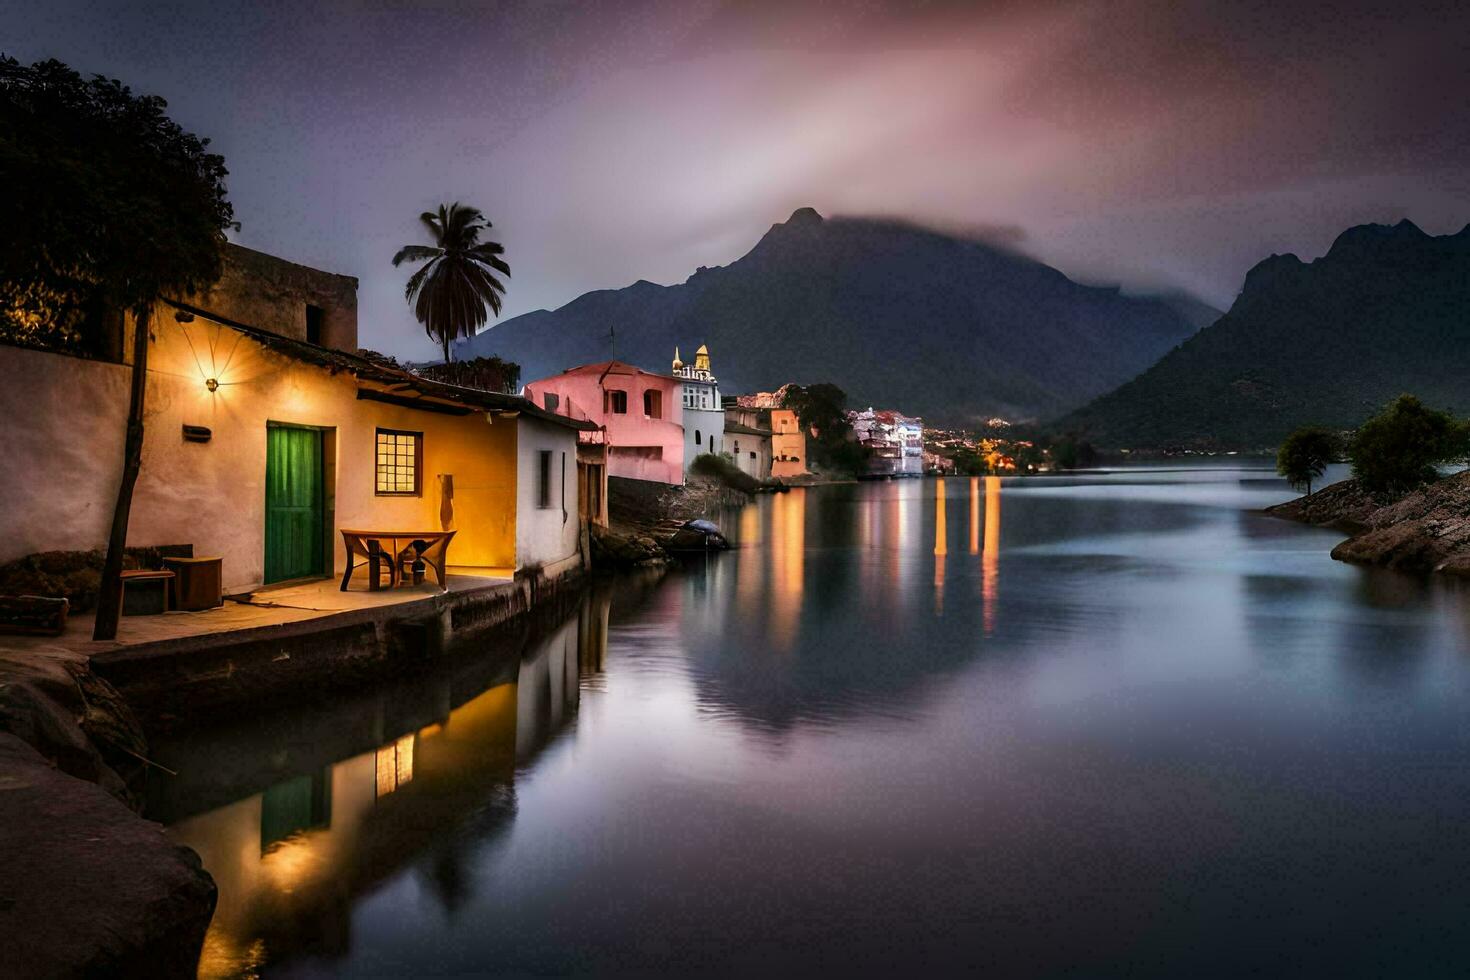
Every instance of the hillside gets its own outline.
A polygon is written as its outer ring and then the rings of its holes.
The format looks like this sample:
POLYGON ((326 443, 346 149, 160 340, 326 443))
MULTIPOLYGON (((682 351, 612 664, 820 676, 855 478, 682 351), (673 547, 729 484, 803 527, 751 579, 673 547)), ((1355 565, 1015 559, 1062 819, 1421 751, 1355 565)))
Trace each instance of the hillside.
POLYGON ((1109 447, 1183 447, 1241 449, 1273 446, 1295 427, 1309 423, 1351 429, 1399 393, 1412 392, 1434 407, 1470 412, 1470 226, 1455 235, 1429 236, 1407 220, 1395 225, 1362 225, 1340 234, 1326 255, 1308 264, 1289 254, 1272 256, 1251 269, 1232 310, 1135 379, 1051 425, 1058 431, 1078 431, 1098 445, 1109 447))
POLYGON ((823 217, 805 207, 769 231, 749 253, 727 266, 701 269, 683 283, 665 287, 642 280, 622 289, 590 292, 554 311, 538 311, 508 320, 459 345, 456 357, 497 355, 521 362, 526 381, 612 356, 655 370, 666 370, 677 344, 686 352, 708 343, 723 390, 733 393, 774 388, 784 383, 836 382, 849 393, 852 404, 892 406, 937 420, 962 421, 996 414, 1034 419, 1075 407, 1131 377, 1203 325, 1210 312, 1186 297, 1124 297, 1116 289, 1081 286, 1047 265, 980 241, 956 238, 896 221, 823 217))

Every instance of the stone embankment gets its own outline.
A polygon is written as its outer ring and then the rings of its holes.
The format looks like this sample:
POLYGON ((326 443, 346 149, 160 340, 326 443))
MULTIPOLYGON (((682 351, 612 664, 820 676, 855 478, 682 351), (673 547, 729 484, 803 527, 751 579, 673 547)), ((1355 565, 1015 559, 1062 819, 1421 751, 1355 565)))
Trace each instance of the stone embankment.
POLYGON ((1274 516, 1348 529, 1354 535, 1334 548, 1331 554, 1334 559, 1410 571, 1470 575, 1470 471, 1449 476, 1398 497, 1374 498, 1351 480, 1332 485, 1315 494, 1267 509, 1274 516))

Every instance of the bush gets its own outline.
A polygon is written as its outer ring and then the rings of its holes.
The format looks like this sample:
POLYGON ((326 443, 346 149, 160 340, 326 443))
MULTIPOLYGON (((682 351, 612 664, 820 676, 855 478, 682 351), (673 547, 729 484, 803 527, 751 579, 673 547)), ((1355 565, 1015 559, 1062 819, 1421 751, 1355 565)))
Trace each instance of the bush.
POLYGON ((760 481, 741 470, 727 454, 718 455, 705 453, 697 456, 690 462, 689 471, 692 475, 713 478, 728 487, 748 493, 753 493, 761 486, 760 481))
MULTIPOLYGON (((86 612, 96 607, 100 588, 104 553, 97 551, 53 551, 30 554, 0 567, 0 594, 9 596, 28 595, 69 599, 72 613, 86 612)), ((127 549, 124 555, 124 568, 161 569, 163 554, 182 555, 192 553, 192 548, 180 545, 164 549, 144 547, 127 549)))
POLYGON ((1313 481, 1321 477, 1327 466, 1339 458, 1342 448, 1339 434, 1325 428, 1309 426, 1296 429, 1279 447, 1276 466, 1278 474, 1286 478, 1294 489, 1305 490, 1310 497, 1313 481))
POLYGON ((1401 395, 1382 412, 1362 425, 1350 441, 1347 452, 1355 476, 1367 490, 1377 493, 1401 493, 1438 478, 1437 465, 1464 458, 1470 447, 1470 427, 1448 413, 1427 408, 1413 395, 1401 395))

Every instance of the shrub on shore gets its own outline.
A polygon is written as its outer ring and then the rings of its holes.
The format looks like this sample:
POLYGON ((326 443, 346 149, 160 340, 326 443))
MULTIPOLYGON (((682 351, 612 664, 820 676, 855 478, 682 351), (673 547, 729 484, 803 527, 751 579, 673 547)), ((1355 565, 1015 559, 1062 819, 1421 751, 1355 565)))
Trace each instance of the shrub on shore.
POLYGON ((728 487, 748 493, 754 493, 762 486, 759 480, 743 471, 725 454, 715 454, 705 453, 695 457, 690 464, 689 470, 692 475, 708 477, 716 480, 728 487))
POLYGON ((1438 478, 1440 464, 1463 459, 1470 450, 1470 425, 1446 412, 1427 408, 1415 396, 1404 394, 1388 405, 1383 412, 1363 424, 1352 437, 1346 450, 1355 476, 1371 492, 1404 492, 1438 478))

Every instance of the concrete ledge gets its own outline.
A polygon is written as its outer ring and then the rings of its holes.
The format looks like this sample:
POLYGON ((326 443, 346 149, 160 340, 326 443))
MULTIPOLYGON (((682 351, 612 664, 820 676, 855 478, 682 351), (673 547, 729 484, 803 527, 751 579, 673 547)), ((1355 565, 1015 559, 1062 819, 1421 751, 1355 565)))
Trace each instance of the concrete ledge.
POLYGON ((539 571, 483 587, 426 596, 416 600, 331 613, 283 623, 148 642, 92 655, 91 668, 116 688, 149 730, 168 729, 216 719, 220 711, 289 703, 422 667, 446 655, 454 635, 495 628, 580 589, 584 576, 576 562, 554 579, 539 571))

